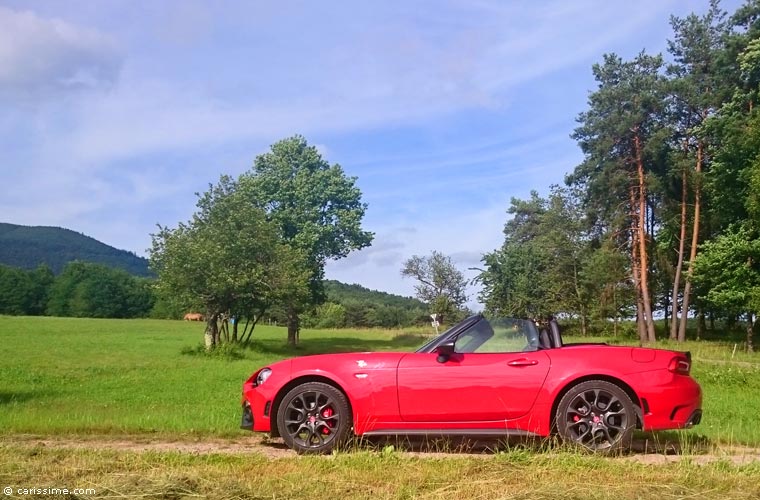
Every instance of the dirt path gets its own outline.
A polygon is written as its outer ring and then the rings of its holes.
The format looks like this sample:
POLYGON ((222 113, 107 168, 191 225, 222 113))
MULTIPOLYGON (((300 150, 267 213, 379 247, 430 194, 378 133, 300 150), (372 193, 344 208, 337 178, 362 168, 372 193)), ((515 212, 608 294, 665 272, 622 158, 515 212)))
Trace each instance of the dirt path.
MULTIPOLYGON (((294 458, 299 455, 286 447, 280 439, 269 439, 259 436, 232 439, 206 438, 195 440, 178 440, 156 439, 140 436, 116 437, 88 436, 76 437, 56 437, 24 435, 0 436, 0 445, 7 445, 34 448, 105 450, 141 453, 146 452, 165 452, 169 451, 193 454, 259 454, 271 459, 294 458)), ((637 440, 633 442, 632 453, 614 459, 638 462, 644 464, 663 464, 680 461, 686 458, 697 464, 705 464, 718 461, 724 461, 737 465, 742 465, 760 461, 760 448, 736 446, 718 446, 708 445, 700 449, 696 447, 688 453, 681 453, 673 443, 644 440, 637 440)), ((484 442, 446 449, 456 451, 436 451, 434 446, 418 443, 397 451, 405 455, 427 458, 474 456, 487 457, 493 455, 493 442, 484 442)))
POLYGON ((289 449, 279 440, 268 440, 258 436, 254 436, 246 438, 229 439, 211 438, 180 440, 169 440, 165 438, 152 438, 148 436, 105 436, 57 437, 25 435, 0 436, 0 445, 6 444, 15 446, 30 447, 107 450, 133 452, 177 452, 193 454, 261 454, 271 459, 290 457, 297 457, 296 453, 289 449))

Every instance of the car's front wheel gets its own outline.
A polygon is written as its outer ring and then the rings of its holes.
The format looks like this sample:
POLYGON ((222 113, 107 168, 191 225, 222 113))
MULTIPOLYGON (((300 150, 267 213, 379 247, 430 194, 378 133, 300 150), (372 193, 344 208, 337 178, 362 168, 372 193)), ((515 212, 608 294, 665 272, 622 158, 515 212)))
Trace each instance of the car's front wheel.
POLYGON ((329 453, 338 445, 345 441, 351 428, 352 422, 351 411, 345 395, 333 386, 320 382, 308 382, 297 386, 289 391, 282 400, 277 413, 277 428, 287 446, 299 453, 329 453))
POLYGON ((615 384, 600 380, 591 380, 572 387, 562 398, 557 408, 556 421, 558 431, 563 440, 595 452, 609 453, 629 448, 636 422, 635 406, 625 391, 615 384))

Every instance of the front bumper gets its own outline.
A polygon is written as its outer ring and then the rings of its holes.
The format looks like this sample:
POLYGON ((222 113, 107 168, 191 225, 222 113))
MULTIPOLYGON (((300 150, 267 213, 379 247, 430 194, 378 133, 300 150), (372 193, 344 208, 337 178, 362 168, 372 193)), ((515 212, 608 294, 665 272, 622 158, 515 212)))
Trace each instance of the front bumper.
POLYGON ((253 430, 254 426, 254 419, 250 404, 245 400, 242 405, 242 415, 240 429, 253 430))

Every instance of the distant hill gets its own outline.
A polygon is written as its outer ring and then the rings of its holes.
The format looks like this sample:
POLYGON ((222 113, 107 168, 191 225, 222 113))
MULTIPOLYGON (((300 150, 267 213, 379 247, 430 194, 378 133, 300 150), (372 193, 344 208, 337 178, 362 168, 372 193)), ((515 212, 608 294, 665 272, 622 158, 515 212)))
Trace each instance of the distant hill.
POLYGON ((417 299, 397 295, 369 289, 358 284, 347 284, 333 280, 325 280, 325 289, 327 294, 328 300, 337 303, 344 304, 348 302, 358 302, 378 304, 406 309, 413 309, 417 308, 426 310, 426 305, 417 299))
POLYGON ((57 227, 37 226, 26 226, 4 223, 0 223, 0 264, 26 269, 33 269, 44 263, 50 266, 54 273, 58 274, 68 262, 75 260, 97 263, 124 270, 136 276, 150 276, 147 259, 138 256, 128 251, 116 249, 97 240, 71 230, 57 227))

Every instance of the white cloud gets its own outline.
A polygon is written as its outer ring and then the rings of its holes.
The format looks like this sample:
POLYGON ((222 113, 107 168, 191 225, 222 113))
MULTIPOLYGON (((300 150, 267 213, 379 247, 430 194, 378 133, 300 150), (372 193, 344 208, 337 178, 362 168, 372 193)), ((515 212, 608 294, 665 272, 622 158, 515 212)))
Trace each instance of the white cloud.
POLYGON ((111 84, 117 79, 120 59, 113 40, 98 31, 81 27, 56 19, 45 19, 30 11, 21 12, 0 6, 0 93, 13 98, 37 98, 67 90, 97 87, 111 84))
MULTIPOLYGON (((355 4, 347 11, 359 21, 327 32, 336 12, 319 5, 305 5, 293 12, 275 11, 251 19, 257 36, 243 41, 241 60, 230 58, 229 65, 241 65, 237 73, 247 79, 250 72, 256 75, 248 91, 220 86, 206 71, 225 70, 209 59, 217 47, 209 48, 193 62, 198 68, 180 81, 148 76, 143 71, 150 52, 135 52, 123 75, 111 92, 91 97, 75 111, 75 123, 60 140, 85 161, 105 162, 149 153, 197 148, 244 140, 270 140, 294 133, 337 132, 429 120, 436 116, 465 109, 507 106, 514 97, 510 93, 516 85, 575 64, 590 55, 598 55, 614 40, 621 39, 664 10, 660 3, 634 9, 634 15, 619 18, 620 4, 591 2, 568 6, 563 0, 538 5, 485 2, 471 5, 454 2, 440 6, 374 4, 361 13, 355 4), (315 16, 310 24, 301 22, 307 16, 315 16)), ((95 31, 4 9, 5 22, 16 30, 13 35, 3 35, 11 48, 3 58, 14 71, 5 77, 6 85, 64 85, 94 81, 113 81, 116 68, 112 42, 95 31), (17 64, 27 54, 36 54, 30 60, 42 62, 26 66, 17 64)), ((193 15, 193 32, 200 16, 193 15)))

